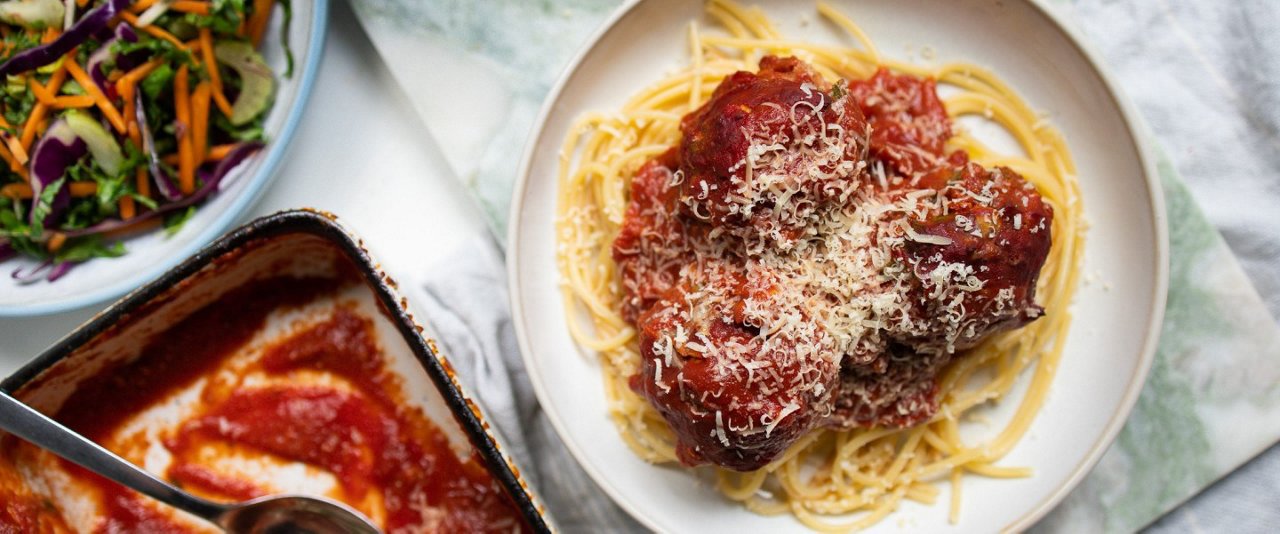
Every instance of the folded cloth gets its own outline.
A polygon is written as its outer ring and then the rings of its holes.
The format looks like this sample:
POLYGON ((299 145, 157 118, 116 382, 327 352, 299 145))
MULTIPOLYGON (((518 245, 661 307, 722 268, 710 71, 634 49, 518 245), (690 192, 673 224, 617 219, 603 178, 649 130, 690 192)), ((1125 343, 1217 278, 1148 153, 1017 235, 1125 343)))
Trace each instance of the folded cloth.
MULTIPOLYGON (((1280 222, 1280 140, 1280 8, 1276 1, 1152 0, 1125 2, 1111 0, 1056 0, 1102 55, 1107 66, 1138 107, 1209 220, 1219 229, 1273 316, 1280 318, 1280 222)), ((1209 531, 1274 532, 1280 516, 1280 446, 1275 446, 1153 525, 1152 532, 1209 531)))
POLYGON ((1077 27, 1100 52, 1111 73, 1138 107, 1209 219, 1220 230, 1275 318, 1280 316, 1280 229, 1280 149, 1280 2, 1269 0, 1220 1, 1214 0, 1155 0, 1133 1, 1097 0, 1057 0, 1077 27))
POLYGON ((563 532, 643 532, 642 528, 608 498, 603 498, 599 489, 566 449, 538 403, 521 358, 508 307, 507 279, 502 253, 493 239, 487 235, 478 237, 441 264, 425 283, 424 294, 418 301, 441 351, 458 371, 457 376, 485 409, 490 423, 498 428, 504 447, 515 459, 541 499, 552 512, 555 523, 563 532))

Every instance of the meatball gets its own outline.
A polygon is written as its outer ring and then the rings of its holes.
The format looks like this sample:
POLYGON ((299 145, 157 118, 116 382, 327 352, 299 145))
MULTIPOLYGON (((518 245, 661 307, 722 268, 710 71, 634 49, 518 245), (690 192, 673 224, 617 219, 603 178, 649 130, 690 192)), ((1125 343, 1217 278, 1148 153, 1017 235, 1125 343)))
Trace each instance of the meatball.
POLYGON ((880 164, 888 167, 871 169, 881 179, 886 176, 909 179, 938 167, 944 156, 944 145, 951 136, 951 122, 937 94, 935 80, 905 74, 895 75, 882 67, 869 79, 849 83, 848 89, 871 127, 869 152, 873 159, 873 165, 880 164))
POLYGON ((708 102, 682 119, 680 149, 682 178, 681 189, 685 209, 693 216, 730 231, 730 235, 770 237, 785 242, 802 236, 811 216, 834 199, 842 203, 858 186, 864 170, 868 125, 857 105, 852 102, 842 88, 834 89, 798 58, 763 57, 758 73, 740 71, 725 79, 716 89, 708 102))
POLYGON ((634 324, 640 313, 652 306, 660 296, 674 286, 680 269, 692 261, 686 227, 677 214, 678 191, 673 181, 678 159, 677 151, 673 148, 643 165, 632 179, 630 200, 618 235, 612 245, 611 254, 618 267, 625 296, 622 305, 623 318, 634 324))
POLYGON ((875 366, 847 365, 843 367, 833 415, 826 421, 826 426, 844 429, 859 427, 878 427, 905 428, 925 422, 935 414, 939 403, 936 376, 951 359, 951 354, 922 354, 902 345, 891 345, 875 366))
POLYGON ((832 351, 824 349, 822 332, 785 326, 812 325, 798 309, 786 306, 777 296, 785 289, 768 273, 749 270, 720 261, 711 261, 692 265, 682 272, 682 280, 639 319, 642 368, 629 380, 632 389, 649 400, 669 424, 677 436, 677 454, 681 462, 691 466, 708 462, 744 472, 764 466, 831 414, 833 390, 838 386, 839 364, 832 351))
POLYGON ((971 348, 991 334, 1021 327, 1044 313, 1034 302, 1036 284, 1051 244, 1052 209, 1023 177, 1007 168, 986 169, 975 163, 968 163, 947 172, 935 172, 925 177, 923 185, 940 191, 946 200, 946 210, 908 221, 915 236, 893 252, 906 269, 910 320, 901 322, 891 337, 921 353, 948 353, 971 348))

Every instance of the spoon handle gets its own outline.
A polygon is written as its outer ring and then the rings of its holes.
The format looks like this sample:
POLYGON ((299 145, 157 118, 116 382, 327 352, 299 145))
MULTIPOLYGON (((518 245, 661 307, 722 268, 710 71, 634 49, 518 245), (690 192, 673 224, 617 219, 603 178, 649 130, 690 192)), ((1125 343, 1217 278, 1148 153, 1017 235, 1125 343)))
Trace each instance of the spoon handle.
POLYGON ((225 510, 223 506, 188 494, 169 484, 21 402, 0 390, 0 430, 6 431, 100 475, 157 500, 211 521, 215 521, 225 510))

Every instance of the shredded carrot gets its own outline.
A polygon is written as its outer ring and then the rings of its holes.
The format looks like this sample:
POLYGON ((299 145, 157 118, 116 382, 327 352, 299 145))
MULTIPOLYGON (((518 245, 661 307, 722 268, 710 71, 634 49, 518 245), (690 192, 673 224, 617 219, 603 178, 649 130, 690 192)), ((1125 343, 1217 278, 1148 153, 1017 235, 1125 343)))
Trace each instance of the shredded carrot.
POLYGON ((53 27, 48 27, 42 35, 41 40, 42 44, 46 44, 51 42, 57 39, 61 32, 57 28, 53 27))
POLYGON ((19 166, 26 165, 28 160, 27 151, 22 149, 22 141, 18 140, 18 137, 11 133, 0 131, 0 136, 4 136, 4 144, 0 145, 0 149, 7 151, 18 164, 13 166, 19 166))
POLYGON ((0 132, 0 137, 2 135, 6 146, 14 157, 17 162, 21 165, 25 165, 29 159, 28 153, 20 143, 20 139, 7 132, 0 132))
POLYGON ((199 33, 201 46, 201 51, 204 58, 205 67, 212 85, 212 94, 214 101, 225 116, 230 117, 232 113, 232 106, 227 100, 224 93, 217 62, 215 57, 211 31, 207 28, 201 28, 199 33))
MULTIPOLYGON (((47 114, 49 105, 43 102, 38 102, 29 115, 23 127, 20 141, 23 152, 29 152, 37 134, 41 134, 47 129, 47 114)), ((50 78, 48 86, 42 88, 50 95, 56 96, 60 92, 68 74, 66 66, 76 52, 73 48, 61 61, 50 78)))
POLYGON ((36 135, 38 126, 39 126, 48 110, 48 106, 41 102, 37 102, 33 108, 24 125, 21 136, 21 147, 29 152, 36 135))
POLYGON ((170 9, 181 12, 202 15, 210 15, 210 6, 207 2, 188 0, 175 0, 170 5, 170 9))
POLYGON ((43 86, 33 77, 31 77, 28 84, 32 92, 36 97, 38 101, 48 105, 53 105, 56 97, 43 86))
POLYGON ((136 214, 136 207, 134 199, 128 196, 124 196, 119 199, 118 204, 119 214, 122 220, 128 220, 133 218, 136 214))
POLYGON ((129 138, 134 140, 134 144, 136 148, 141 149, 141 145, 134 135, 138 131, 137 124, 136 102, 134 97, 135 84, 127 83, 122 85, 117 84, 117 92, 124 104, 123 110, 124 118, 126 125, 126 134, 129 138))
POLYGON ((126 12, 122 12, 119 16, 139 30, 144 32, 154 37, 168 41, 180 49, 187 49, 186 44, 168 32, 154 25, 140 25, 138 17, 132 13, 126 12))
POLYGON ((266 29, 269 18, 275 0, 254 0, 253 5, 253 13, 249 21, 247 29, 248 36, 256 48, 259 45, 266 29))
POLYGON ((12 199, 28 199, 33 196, 33 192, 31 186, 26 184, 13 183, 15 184, 8 184, 0 187, 0 196, 12 199))
POLYGON ((195 188, 194 178, 195 164, 193 156, 191 133, 192 128, 189 86, 189 67, 184 64, 178 70, 174 80, 174 101, 175 115, 177 123, 179 156, 179 189, 184 194, 191 194, 195 188))
POLYGON ((82 181, 78 182, 70 182, 69 186, 69 190, 72 197, 84 197, 91 196, 97 193, 97 183, 89 181, 82 181))
POLYGON ((129 123, 128 128, 127 136, 132 142, 134 146, 140 150, 142 150, 140 135, 140 131, 138 127, 138 123, 135 121, 129 123))
MULTIPOLYGON (((0 196, 15 199, 30 199, 35 195, 32 186, 28 184, 14 183, 0 187, 0 196)), ((69 183, 68 188, 70 195, 77 198, 91 196, 97 193, 97 183, 90 181, 78 181, 69 183)))
MULTIPOLYGON (((137 120, 135 98, 136 85, 134 83, 135 78, 121 78, 126 83, 117 85, 117 89, 125 103, 125 111, 127 126, 127 135, 134 145, 140 151, 144 149, 139 126, 137 120)), ((139 167, 136 172, 135 181, 135 188, 137 193, 145 197, 150 197, 150 183, 148 179, 148 170, 144 167, 139 167)), ((121 206, 123 218, 125 206, 121 206)))
POLYGON ((53 104, 67 76, 64 59, 63 63, 58 66, 50 78, 48 86, 41 85, 34 77, 30 79, 29 86, 39 102, 48 106, 53 104))
POLYGON ((61 61, 51 76, 48 85, 44 87, 52 94, 56 96, 60 92, 68 74, 66 68, 65 63, 68 58, 73 57, 76 52, 72 49, 61 61))
POLYGON ((135 183, 135 188, 139 195, 150 198, 151 194, 150 190, 151 186, 147 169, 140 167, 136 170, 135 183))
POLYGON ((124 121, 119 112, 98 86, 80 66, 76 63, 73 57, 69 56, 63 59, 63 65, 71 75, 82 87, 89 96, 93 98, 105 117, 119 132, 124 133, 127 129, 124 121))
POLYGON ((212 88, 211 94, 214 102, 227 118, 231 116, 230 104, 227 103, 222 93, 215 88, 212 88))
MULTIPOLYGON (((128 137, 138 150, 144 150, 139 125, 136 119, 136 105, 134 99, 135 85, 128 83, 120 93, 124 100, 128 124, 127 129, 128 137)), ((135 189, 138 194, 144 197, 150 197, 150 183, 146 166, 140 166, 135 172, 135 189)), ((123 204, 121 210, 122 218, 124 214, 123 204)))
POLYGON ((206 160, 209 161, 219 161, 226 158, 233 149, 238 146, 235 144, 226 144, 222 145, 218 145, 210 147, 206 160))
POLYGON ((85 95, 69 96, 57 97, 52 104, 52 108, 59 109, 86 108, 95 106, 96 102, 91 96, 85 95))
POLYGON ((67 239, 66 234, 61 232, 54 232, 45 244, 48 251, 56 253, 65 243, 67 239))
MULTIPOLYGON (((206 152, 203 162, 215 162, 226 158, 231 151, 239 145, 232 143, 228 144, 210 146, 206 152)), ((179 154, 175 153, 171 153, 161 157, 161 161, 170 166, 178 166, 180 162, 179 154)))
POLYGON ((9 165, 12 170, 20 174, 25 178, 26 168, 17 159, 10 149, 0 144, 0 158, 4 159, 9 165))
POLYGON ((76 0, 76 3, 78 7, 83 7, 87 5, 89 0, 76 0))
POLYGON ((85 197, 94 195, 97 193, 98 189, 97 183, 89 181, 80 181, 78 182, 70 182, 69 187, 69 191, 72 197, 85 197))
POLYGON ((193 154, 193 159, 197 167, 203 163, 208 149, 207 145, 211 91, 211 82, 203 81, 198 84, 191 97, 191 123, 193 154))
POLYGON ((124 94, 126 85, 133 85, 138 83, 147 76, 160 65, 162 64, 162 60, 158 59, 153 59, 131 70, 122 76, 116 82, 117 94, 124 94))

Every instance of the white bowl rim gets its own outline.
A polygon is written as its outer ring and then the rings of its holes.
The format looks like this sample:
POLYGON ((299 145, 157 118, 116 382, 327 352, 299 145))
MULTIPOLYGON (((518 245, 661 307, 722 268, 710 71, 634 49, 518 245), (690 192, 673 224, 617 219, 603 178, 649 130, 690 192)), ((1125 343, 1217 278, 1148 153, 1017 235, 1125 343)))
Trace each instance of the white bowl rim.
MULTIPOLYGON (((1163 192, 1151 147, 1145 140, 1147 133, 1133 104, 1118 86, 1096 52, 1074 28, 1040 0, 1019 0, 1034 9, 1067 38, 1094 71, 1121 113, 1121 119, 1137 151, 1149 197, 1155 236, 1155 284, 1150 306, 1151 311, 1136 369, 1115 412, 1105 426, 1094 444, 1065 480, 1043 500, 1001 530, 1017 532, 1029 528, 1059 504, 1095 466, 1120 432, 1138 399, 1155 356, 1164 315, 1169 279, 1169 246, 1167 216, 1163 192)), ((549 397, 540 369, 535 365, 525 326, 525 313, 520 303, 521 285, 519 278, 520 250, 518 221, 526 192, 538 140, 567 83, 597 43, 644 0, 627 0, 589 37, 567 65, 546 97, 527 139, 518 170, 509 211, 507 265, 510 306, 521 356, 540 404, 549 397)), ((661 526, 619 492, 597 468, 582 459, 585 455, 569 437, 568 429, 557 412, 545 408, 546 414, 562 443, 578 463, 611 500, 648 529, 658 531, 661 526)))
POLYGON ((140 287, 174 267, 224 233, 259 200, 272 180, 291 143, 313 89, 323 51, 327 27, 329 0, 312 0, 311 32, 307 44, 308 55, 300 70, 301 76, 296 97, 275 140, 270 141, 262 164, 252 176, 242 177, 248 182, 221 214, 168 258, 108 285, 82 293, 78 296, 50 302, 33 302, 28 304, 0 306, 0 318, 17 318, 43 316, 62 313, 114 300, 140 287))

